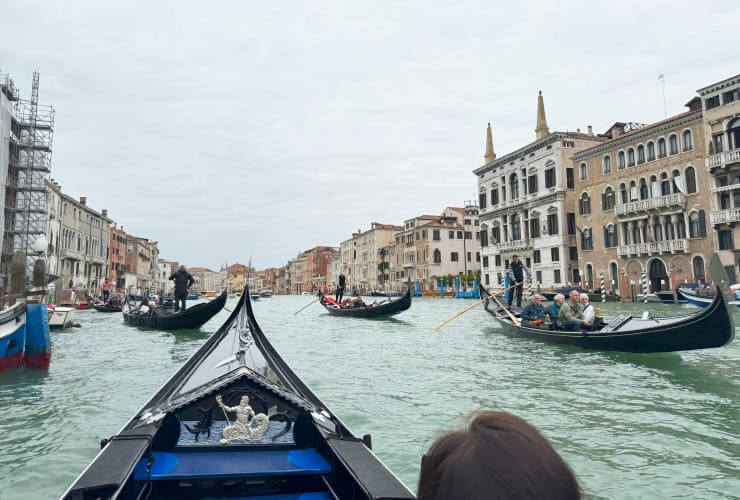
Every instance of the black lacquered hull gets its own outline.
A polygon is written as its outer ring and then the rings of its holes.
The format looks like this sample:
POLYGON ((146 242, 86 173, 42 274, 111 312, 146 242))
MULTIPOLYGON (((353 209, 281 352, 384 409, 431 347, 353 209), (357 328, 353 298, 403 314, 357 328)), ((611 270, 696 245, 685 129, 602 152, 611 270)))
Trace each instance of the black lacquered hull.
POLYGON ((122 312, 122 307, 113 307, 102 305, 93 305, 94 309, 99 312, 109 313, 122 312))
POLYGON ((411 293, 408 289, 401 298, 373 307, 346 309, 338 309, 326 302, 321 298, 320 302, 329 313, 336 316, 354 317, 363 318, 380 318, 394 315, 409 309, 411 305, 411 293))
POLYGON ((204 324, 224 308, 228 295, 224 292, 216 298, 209 302, 203 304, 199 304, 177 313, 162 315, 155 314, 153 315, 142 315, 125 312, 123 313, 124 323, 133 326, 163 330, 197 329, 204 324))
MULTIPOLYGON (((493 300, 486 301, 485 309, 497 320, 508 334, 561 344, 573 345, 588 349, 644 353, 682 351, 724 346, 734 339, 734 326, 727 305, 721 293, 717 293, 711 305, 690 315, 646 319, 627 317, 610 331, 582 332, 555 331, 549 329, 515 325, 505 313, 498 312, 498 304, 493 300)), ((480 290, 482 299, 491 296, 481 285, 480 290)))

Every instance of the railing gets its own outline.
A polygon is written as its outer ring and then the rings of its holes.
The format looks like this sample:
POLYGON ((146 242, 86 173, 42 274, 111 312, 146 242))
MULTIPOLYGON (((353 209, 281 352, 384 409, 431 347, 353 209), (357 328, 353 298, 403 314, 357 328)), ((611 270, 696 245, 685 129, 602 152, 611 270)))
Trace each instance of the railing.
POLYGON ((531 246, 527 240, 513 240, 499 243, 491 246, 494 247, 494 252, 502 252, 519 250, 523 250, 528 248, 531 246))
POLYGON ((688 250, 688 240, 683 239, 665 241, 624 245, 618 246, 617 253, 620 257, 635 255, 646 255, 670 253, 685 252, 688 250))
POLYGON ((60 256, 63 258, 71 258, 79 260, 81 260, 82 256, 83 255, 79 252, 71 249, 63 248, 60 251, 60 256))
POLYGON ((615 212, 618 215, 625 215, 641 211, 653 210, 667 207, 684 205, 685 199, 685 195, 682 193, 676 193, 655 198, 635 201, 629 203, 616 205, 615 212))
POLYGON ((735 184, 731 184, 723 186, 716 186, 712 188, 711 187, 711 192, 716 193, 722 192, 733 191, 737 189, 740 189, 740 183, 733 183, 735 184))
POLYGON ((734 209, 730 209, 718 211, 712 211, 710 214, 710 222, 712 225, 726 223, 735 222, 740 221, 740 209, 736 208, 734 209))
POLYGON ((740 148, 733 150, 708 156, 707 159, 707 166, 710 168, 720 167, 724 167, 732 163, 736 163, 740 162, 740 148))

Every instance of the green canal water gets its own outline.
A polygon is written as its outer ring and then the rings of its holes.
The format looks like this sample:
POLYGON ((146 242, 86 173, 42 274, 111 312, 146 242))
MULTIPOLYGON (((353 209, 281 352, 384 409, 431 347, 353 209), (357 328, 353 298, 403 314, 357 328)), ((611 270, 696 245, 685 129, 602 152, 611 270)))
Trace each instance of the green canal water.
MULTIPOLYGON (((419 299, 407 312, 386 321, 329 317, 317 303, 297 315, 292 314, 314 298, 303 296, 278 296, 255 303, 256 318, 279 352, 312 389, 357 434, 372 433, 375 453, 415 491, 421 455, 440 432, 458 425, 466 414, 477 409, 504 409, 534 423, 573 467, 589 498, 740 498, 740 340, 724 348, 690 352, 647 355, 593 352, 505 336, 482 309, 472 311, 436 333, 433 327, 472 303, 464 300, 419 299)), ((223 311, 200 330, 175 333, 142 330, 123 326, 120 315, 78 310, 77 321, 83 326, 52 333, 53 361, 48 372, 17 370, 0 374, 0 499, 46 499, 57 498, 97 453, 100 440, 113 435, 228 316, 223 311)), ((609 304, 601 308, 605 314, 651 309, 657 316, 687 310, 689 306, 609 304)))

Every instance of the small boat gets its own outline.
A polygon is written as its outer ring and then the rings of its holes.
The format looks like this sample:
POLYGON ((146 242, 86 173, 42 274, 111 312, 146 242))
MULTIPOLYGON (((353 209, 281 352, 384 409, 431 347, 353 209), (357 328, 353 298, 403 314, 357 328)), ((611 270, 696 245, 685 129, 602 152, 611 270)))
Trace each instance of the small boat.
POLYGON ((655 297, 656 297, 663 303, 671 304, 678 303, 683 304, 687 303, 687 300, 682 298, 677 292, 676 296, 676 300, 674 302, 674 292, 671 290, 667 290, 663 291, 658 291, 654 292, 655 297))
POLYGON ((114 304, 104 304, 94 304, 93 306, 96 311, 106 313, 111 313, 122 312, 122 305, 120 304, 116 305, 114 304))
POLYGON ((198 328, 209 320, 224 308, 227 298, 227 293, 223 292, 220 296, 207 302, 201 303, 181 311, 175 312, 174 308, 168 307, 155 307, 149 314, 139 314, 135 311, 123 311, 124 323, 133 326, 165 330, 193 329, 198 328))
POLYGON ((153 396, 116 435, 103 441, 101 451, 62 495, 63 500, 92 499, 172 499, 216 498, 329 500, 414 499, 414 495, 372 452, 370 435, 358 439, 298 377, 275 350, 256 321, 248 292, 245 292, 228 319, 153 396))
POLYGON ((394 291, 390 291, 386 292, 379 290, 375 290, 370 293, 370 296, 377 297, 402 297, 403 293, 402 292, 394 291))
MULTIPOLYGON (((709 306, 714 300, 714 296, 700 295, 688 289, 682 288, 678 288, 677 291, 678 295, 687 302, 693 305, 704 308, 709 306)), ((733 305, 740 308, 740 301, 735 300, 733 301, 728 301, 728 305, 733 305)), ((717 293, 713 294, 717 296, 717 293)))
POLYGON ((26 336, 26 302, 19 302, 8 307, 0 311, 0 370, 14 368, 23 365, 26 336))
POLYGON ((263 290, 259 292, 259 295, 264 298, 269 298, 273 296, 273 292, 270 290, 263 290))
POLYGON ((260 294, 255 293, 251 293, 250 296, 252 301, 256 301, 260 299, 260 294))
POLYGON ((47 307, 48 311, 48 325, 50 329, 62 329, 74 325, 74 313, 77 309, 74 307, 48 305, 47 307))
POLYGON ((376 318, 389 316, 397 314, 410 308, 411 304, 411 288, 409 287, 402 297, 398 299, 385 301, 375 304, 362 307, 341 307, 333 297, 326 296, 322 294, 319 295, 321 305, 332 315, 353 317, 370 318, 376 318))
POLYGON ((552 330, 547 327, 526 326, 512 319, 484 287, 480 285, 481 298, 486 299, 485 308, 503 327, 506 333, 520 337, 527 337, 555 343, 574 345, 589 349, 646 353, 680 351, 724 346, 734 339, 734 327, 723 293, 717 293, 708 307, 692 314, 667 317, 652 317, 648 310, 640 317, 622 315, 614 318, 598 330, 591 332, 552 330))

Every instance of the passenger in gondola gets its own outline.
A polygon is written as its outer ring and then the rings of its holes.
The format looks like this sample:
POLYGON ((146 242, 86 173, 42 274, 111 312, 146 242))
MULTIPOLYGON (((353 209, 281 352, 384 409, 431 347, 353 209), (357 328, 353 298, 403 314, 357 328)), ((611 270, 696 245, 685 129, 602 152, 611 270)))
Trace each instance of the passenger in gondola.
POLYGON ((569 294, 569 300, 560 307, 558 321, 561 327, 565 330, 571 331, 586 330, 591 330, 591 324, 588 320, 584 319, 583 312, 583 308, 579 301, 580 295, 577 290, 572 290, 569 294))
POLYGON ((525 325, 535 326, 539 326, 543 325, 547 313, 542 303, 542 296, 536 293, 533 297, 533 302, 529 304, 522 310, 521 317, 525 325))
POLYGON ((141 315, 147 315, 151 312, 151 308, 149 304, 149 300, 146 298, 144 298, 138 309, 138 313, 141 315))
POLYGON ((525 420, 506 412, 484 411, 472 414, 465 428, 447 433, 436 440, 422 457, 418 489, 418 500, 476 499, 536 499, 575 500, 581 497, 580 487, 574 472, 540 432, 525 420))
POLYGON ((594 323, 595 315, 595 310, 589 301, 589 297, 587 293, 580 293, 580 299, 581 305, 583 308, 583 313, 584 319, 588 321, 592 324, 594 323))
POLYGON ((552 324, 557 325, 560 309, 565 300, 564 294, 558 293, 553 297, 553 302, 547 309, 547 314, 549 317, 552 324))

